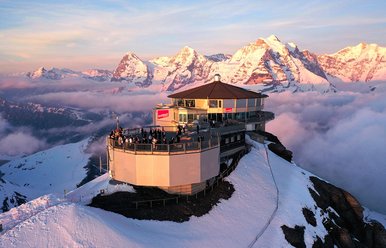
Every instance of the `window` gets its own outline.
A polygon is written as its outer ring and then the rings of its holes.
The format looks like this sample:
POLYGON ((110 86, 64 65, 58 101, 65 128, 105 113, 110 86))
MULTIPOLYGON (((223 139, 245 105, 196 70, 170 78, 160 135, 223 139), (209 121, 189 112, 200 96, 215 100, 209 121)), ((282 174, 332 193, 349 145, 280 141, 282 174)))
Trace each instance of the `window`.
POLYGON ((225 144, 228 144, 229 142, 229 138, 226 138, 225 140, 225 144))
POLYGON ((232 99, 224 99, 223 102, 223 107, 226 108, 232 108, 236 107, 234 105, 234 100, 232 99))
POLYGON ((246 99, 237 99, 236 102, 236 107, 239 108, 245 108, 246 106, 246 99))
POLYGON ((255 99, 248 99, 248 103, 247 103, 249 108, 255 107, 255 99))
POLYGON ((237 136, 237 141, 240 141, 241 139, 241 135, 239 133, 237 136))
POLYGON ((181 99, 177 99, 177 106, 183 107, 184 105, 184 101, 181 99))
POLYGON ((194 115, 192 114, 188 114, 188 123, 192 123, 194 119, 194 115))
POLYGON ((186 116, 186 114, 179 114, 179 122, 186 122, 187 121, 186 116))
POLYGON ((195 107, 195 100, 185 100, 185 106, 188 107, 195 107))
POLYGON ((231 140, 230 142, 234 142, 235 140, 235 136, 233 136, 232 135, 231 140))
POLYGON ((209 108, 217 108, 218 106, 218 101, 216 100, 209 100, 209 108))
POLYGON ((220 109, 222 105, 222 101, 220 99, 218 102, 218 106, 220 109))

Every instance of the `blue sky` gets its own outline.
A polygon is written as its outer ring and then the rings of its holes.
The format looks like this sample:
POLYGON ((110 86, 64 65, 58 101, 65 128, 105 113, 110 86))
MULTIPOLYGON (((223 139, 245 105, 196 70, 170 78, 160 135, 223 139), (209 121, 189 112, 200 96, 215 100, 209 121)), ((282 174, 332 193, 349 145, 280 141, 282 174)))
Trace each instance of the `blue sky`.
POLYGON ((274 33, 284 42, 294 42, 302 49, 307 49, 317 53, 332 53, 346 46, 355 45, 361 42, 376 43, 386 47, 386 1, 200 1, 123 1, 119 0, 101 1, 0 1, 0 72, 13 72, 33 70, 40 66, 53 67, 66 67, 74 69, 99 68, 113 69, 125 52, 132 51, 144 60, 163 55, 174 55, 182 46, 189 45, 202 54, 227 53, 232 54, 242 46, 254 41, 260 37, 266 37, 274 33))

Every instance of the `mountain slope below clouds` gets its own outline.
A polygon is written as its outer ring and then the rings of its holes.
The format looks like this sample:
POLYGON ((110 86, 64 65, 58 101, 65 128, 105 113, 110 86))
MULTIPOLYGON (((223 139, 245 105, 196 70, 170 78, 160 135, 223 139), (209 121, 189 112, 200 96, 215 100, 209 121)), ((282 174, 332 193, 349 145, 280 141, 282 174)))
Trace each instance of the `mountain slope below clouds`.
POLYGON ((87 164, 88 160, 91 155, 84 153, 89 140, 84 140, 77 143, 62 145, 24 157, 10 161, 0 167, 0 203, 2 203, 2 210, 4 211, 40 196, 51 193, 59 193, 63 194, 65 190, 71 190, 86 177, 86 169, 84 168, 87 164))
MULTIPOLYGON (((181 223, 166 221, 154 221, 129 219, 117 214, 81 205, 47 197, 40 198, 21 207, 0 215, 0 219, 4 226, 5 231, 0 238, 0 247, 22 247, 27 245, 40 247, 44 246, 115 247, 286 247, 290 246, 282 230, 283 226, 291 228, 297 225, 304 232, 300 236, 303 241, 303 245, 298 247, 310 247, 315 244, 327 243, 328 239, 325 224, 329 217, 329 212, 340 215, 332 208, 326 212, 318 206, 310 192, 318 189, 311 179, 313 175, 273 154, 260 144, 252 142, 253 147, 250 152, 241 159, 237 168, 227 179, 230 183, 234 185, 235 191, 230 199, 222 201, 207 214, 201 217, 192 217, 189 221, 181 223), (26 219, 28 211, 37 213, 26 219), (307 215, 303 214, 305 208, 309 210, 307 215), (46 210, 41 210, 42 206, 46 206, 46 210)), ((88 183, 91 190, 93 183, 100 184, 100 179, 88 183)), ((379 220, 386 222, 386 216, 378 215, 379 220)))

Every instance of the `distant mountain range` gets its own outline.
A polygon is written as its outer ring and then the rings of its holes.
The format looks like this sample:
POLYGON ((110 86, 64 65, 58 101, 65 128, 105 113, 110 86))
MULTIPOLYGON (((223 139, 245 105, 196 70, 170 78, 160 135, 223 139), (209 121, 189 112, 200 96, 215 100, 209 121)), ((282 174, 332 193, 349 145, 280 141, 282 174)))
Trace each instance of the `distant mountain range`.
POLYGON ((276 36, 272 35, 267 38, 261 38, 239 49, 232 55, 222 54, 208 55, 202 55, 192 48, 185 46, 175 55, 160 57, 147 61, 142 60, 135 54, 131 52, 125 54, 114 71, 92 69, 81 72, 77 72, 67 69, 59 69, 55 68, 48 70, 41 68, 34 72, 25 74, 32 79, 46 78, 53 80, 58 80, 68 77, 80 77, 100 81, 124 81, 135 84, 139 87, 148 87, 152 85, 159 85, 162 91, 174 91, 187 86, 192 86, 212 81, 215 74, 220 73, 223 82, 241 85, 263 85, 271 89, 286 88, 304 91, 316 88, 326 91, 334 90, 333 82, 348 82, 386 80, 386 48, 373 44, 361 43, 357 46, 345 48, 333 54, 318 55, 307 50, 302 51, 293 43, 282 43, 276 36))
POLYGON ((52 80, 59 80, 68 77, 82 77, 88 79, 99 81, 105 81, 110 80, 112 76, 112 72, 107 70, 97 69, 91 69, 80 72, 75 71, 68 69, 66 69, 52 68, 48 70, 43 67, 39 67, 36 71, 26 73, 26 76, 32 79, 39 79, 44 78, 52 80))

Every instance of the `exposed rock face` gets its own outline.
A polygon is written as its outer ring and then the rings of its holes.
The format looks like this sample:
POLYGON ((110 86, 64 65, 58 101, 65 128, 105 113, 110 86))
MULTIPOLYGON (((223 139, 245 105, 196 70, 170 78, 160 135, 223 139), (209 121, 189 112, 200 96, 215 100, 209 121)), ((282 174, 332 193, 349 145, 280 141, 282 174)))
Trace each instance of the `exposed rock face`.
POLYGON ((220 54, 209 55, 205 55, 205 58, 211 61, 216 62, 224 61, 229 59, 233 55, 218 53, 220 54))
POLYGON ((305 242, 304 241, 304 233, 305 227, 296 225, 294 228, 291 228, 285 225, 284 225, 280 227, 282 228, 282 229, 286 239, 291 245, 297 248, 306 248, 305 242))
POLYGON ((268 145, 268 148, 277 155, 290 162, 292 161, 292 152, 285 147, 276 136, 270 133, 259 130, 260 131, 257 131, 258 134, 264 136, 268 141, 273 142, 268 145))
MULTIPOLYGON (((372 247, 377 248, 386 247, 386 230, 380 223, 374 222, 368 223, 363 221, 363 209, 359 202, 349 193, 316 177, 309 177, 315 189, 309 188, 310 193, 316 204, 315 208, 329 215, 323 219, 323 224, 328 233, 324 238, 324 243, 319 236, 315 241, 313 247, 345 247, 349 248, 362 247, 372 247)), ((298 225, 294 228, 282 227, 283 231, 288 242, 295 247, 302 247, 300 234, 304 233, 298 225)), ((309 210, 303 209, 303 214, 309 224, 317 224, 312 220, 313 212, 309 210)))
POLYGON ((386 49, 375 44, 361 43, 353 47, 348 47, 341 50, 334 54, 318 56, 318 60, 324 71, 339 80, 346 82, 356 82, 358 81, 367 82, 371 80, 386 80, 386 49))
POLYGON ((302 211, 305 218, 307 222, 311 225, 315 227, 317 224, 315 217, 315 216, 314 212, 307 208, 303 208, 302 211))
POLYGON ((129 82, 137 85, 143 87, 149 86, 152 82, 153 75, 146 64, 138 57, 133 53, 127 53, 122 59, 117 67, 113 73, 111 80, 114 81, 118 81, 125 80, 129 82))

